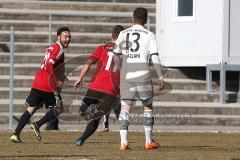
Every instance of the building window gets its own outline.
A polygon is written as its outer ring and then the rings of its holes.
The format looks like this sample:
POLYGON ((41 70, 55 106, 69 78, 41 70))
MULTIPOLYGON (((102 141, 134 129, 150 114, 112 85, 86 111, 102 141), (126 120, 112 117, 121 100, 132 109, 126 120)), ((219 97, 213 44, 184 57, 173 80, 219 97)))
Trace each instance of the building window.
POLYGON ((193 0, 178 0, 178 16, 193 16, 193 0))
POLYGON ((195 0, 174 0, 175 3, 174 4, 175 8, 174 6, 174 21, 195 21, 195 0))

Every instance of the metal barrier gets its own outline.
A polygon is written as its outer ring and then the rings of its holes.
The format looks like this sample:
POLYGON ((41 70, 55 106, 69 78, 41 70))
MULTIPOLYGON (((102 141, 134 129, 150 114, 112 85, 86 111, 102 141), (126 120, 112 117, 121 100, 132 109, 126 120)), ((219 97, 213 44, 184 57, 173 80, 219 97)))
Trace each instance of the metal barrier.
POLYGON ((9 129, 12 129, 13 125, 13 97, 14 99, 13 94, 13 88, 14 72, 14 53, 15 49, 14 42, 14 28, 12 25, 10 28, 11 32, 10 39, 10 71, 9 86, 10 90, 9 91, 9 101, 10 99, 9 106, 9 129))
POLYGON ((225 103, 225 99, 226 83, 226 72, 229 71, 238 71, 239 73, 239 84, 238 97, 238 101, 240 97, 240 65, 235 64, 210 64, 206 66, 206 90, 208 91, 212 91, 212 71, 220 71, 220 86, 219 97, 219 101, 221 104, 225 103))

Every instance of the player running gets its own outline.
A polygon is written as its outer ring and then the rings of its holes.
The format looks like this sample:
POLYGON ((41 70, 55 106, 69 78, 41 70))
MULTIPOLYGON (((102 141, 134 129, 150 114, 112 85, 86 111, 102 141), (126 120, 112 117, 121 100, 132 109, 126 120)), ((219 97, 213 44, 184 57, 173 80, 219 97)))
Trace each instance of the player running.
POLYGON ((118 68, 113 60, 113 53, 112 51, 115 45, 114 43, 117 38, 119 34, 124 28, 120 25, 116 25, 113 29, 112 34, 112 40, 110 43, 97 47, 95 51, 91 55, 82 69, 79 78, 74 85, 75 89, 82 85, 82 81, 89 69, 93 64, 97 63, 96 71, 92 77, 90 82, 88 86, 88 90, 84 98, 80 107, 80 115, 92 120, 87 124, 87 125, 85 130, 81 137, 76 141, 76 146, 82 146, 85 140, 95 132, 99 126, 99 122, 102 116, 106 113, 110 112, 112 108, 118 105, 119 101, 119 90, 120 72, 118 68))
POLYGON ((55 96, 57 97, 57 102, 61 103, 61 97, 59 91, 64 85, 63 80, 65 77, 64 72, 55 72, 55 70, 59 70, 59 68, 64 67, 64 48, 68 47, 71 40, 71 36, 69 28, 65 27, 60 27, 57 32, 57 42, 52 44, 51 46, 46 49, 46 53, 43 61, 38 71, 35 76, 30 93, 26 100, 27 109, 20 118, 17 126, 14 133, 10 137, 10 141, 17 143, 24 143, 20 138, 20 133, 31 117, 36 111, 40 107, 42 107, 44 103, 46 107, 50 109, 40 120, 35 123, 31 124, 31 127, 35 134, 38 140, 41 140, 40 131, 40 127, 47 122, 52 120, 56 118, 59 114, 63 112, 63 105, 56 105, 56 100, 55 96), (55 94, 54 93, 55 90, 55 94))
POLYGON ((159 89, 162 90, 164 84, 160 61, 154 34, 148 30, 144 28, 145 23, 146 24, 148 16, 148 11, 144 8, 136 8, 133 14, 133 21, 134 25, 131 27, 126 29, 120 33, 118 38, 116 42, 116 49, 115 47, 114 52, 117 56, 121 55, 122 59, 121 77, 120 84, 121 110, 119 118, 120 126, 120 135, 121 141, 120 150, 125 150, 129 149, 127 138, 128 129, 129 123, 129 114, 134 102, 139 99, 142 103, 144 108, 143 122, 145 133, 146 140, 144 147, 146 149, 155 149, 159 147, 158 143, 152 139, 152 133, 154 121, 153 110, 153 95, 152 82, 150 74, 149 65, 149 58, 151 57, 155 69, 158 75, 159 79, 159 89), (123 48, 122 44, 126 44, 123 48))

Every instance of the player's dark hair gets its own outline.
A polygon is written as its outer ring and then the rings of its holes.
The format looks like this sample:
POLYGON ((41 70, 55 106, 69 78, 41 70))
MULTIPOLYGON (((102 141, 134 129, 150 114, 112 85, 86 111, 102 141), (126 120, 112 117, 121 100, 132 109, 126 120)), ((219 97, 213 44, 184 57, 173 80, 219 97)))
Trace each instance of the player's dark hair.
POLYGON ((120 25, 118 25, 114 26, 114 28, 112 30, 112 39, 116 40, 118 37, 119 33, 123 30, 124 30, 124 27, 120 25))
POLYGON ((63 32, 67 32, 65 31, 70 32, 69 28, 67 27, 62 27, 58 29, 57 32, 57 36, 58 36, 63 32))
POLYGON ((134 11, 133 15, 134 21, 140 23, 142 25, 146 24, 147 23, 148 13, 147 9, 145 8, 139 7, 141 8, 136 8, 134 11))

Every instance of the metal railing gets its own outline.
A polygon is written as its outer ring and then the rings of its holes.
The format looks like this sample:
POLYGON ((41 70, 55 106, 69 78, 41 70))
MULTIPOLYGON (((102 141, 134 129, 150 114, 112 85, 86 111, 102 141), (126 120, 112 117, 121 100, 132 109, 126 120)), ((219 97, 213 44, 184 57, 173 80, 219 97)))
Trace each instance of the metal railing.
POLYGON ((13 93, 13 88, 14 72, 14 53, 15 49, 14 40, 14 28, 12 25, 10 28, 11 32, 10 37, 10 71, 9 86, 10 90, 9 91, 9 101, 10 99, 9 106, 9 129, 12 129, 13 125, 13 98, 14 100, 13 93))

